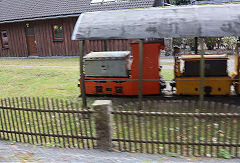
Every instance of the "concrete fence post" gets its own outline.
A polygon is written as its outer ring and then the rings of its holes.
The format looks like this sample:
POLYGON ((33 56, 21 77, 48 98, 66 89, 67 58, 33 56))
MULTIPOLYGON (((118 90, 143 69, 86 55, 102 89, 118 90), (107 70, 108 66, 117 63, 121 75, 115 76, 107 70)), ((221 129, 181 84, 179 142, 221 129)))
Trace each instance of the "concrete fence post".
POLYGON ((95 112, 94 116, 95 118, 96 133, 97 141, 97 148, 99 149, 111 151, 112 149, 112 113, 111 115, 112 107, 112 101, 110 100, 97 100, 95 101, 94 101, 93 105, 95 112))

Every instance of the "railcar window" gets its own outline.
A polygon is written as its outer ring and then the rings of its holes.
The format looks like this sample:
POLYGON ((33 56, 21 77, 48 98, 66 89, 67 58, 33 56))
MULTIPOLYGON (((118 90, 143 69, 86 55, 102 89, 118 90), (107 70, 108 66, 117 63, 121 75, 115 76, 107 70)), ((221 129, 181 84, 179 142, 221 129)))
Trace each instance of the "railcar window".
MULTIPOLYGON (((214 76, 228 76, 227 69, 227 60, 205 60, 205 76, 209 77, 214 76)), ((182 75, 186 77, 199 77, 200 75, 200 61, 198 60, 196 61, 185 61, 184 64, 184 68, 183 73, 182 75)))

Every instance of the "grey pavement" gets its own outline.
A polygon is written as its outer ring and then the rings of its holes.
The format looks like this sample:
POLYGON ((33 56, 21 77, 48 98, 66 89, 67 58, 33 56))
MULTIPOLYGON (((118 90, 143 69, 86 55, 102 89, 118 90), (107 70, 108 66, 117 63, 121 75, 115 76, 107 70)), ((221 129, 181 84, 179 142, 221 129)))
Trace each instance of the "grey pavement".
POLYGON ((140 153, 115 152, 109 152, 92 149, 93 150, 75 149, 50 147, 39 146, 27 144, 10 142, 8 141, 0 141, 0 162, 68 162, 91 163, 157 163, 162 162, 166 163, 175 162, 197 162, 201 163, 206 162, 219 163, 223 163, 227 162, 234 163, 240 162, 240 159, 228 159, 230 160, 222 159, 211 158, 181 157, 171 157, 164 155, 138 154, 140 153))

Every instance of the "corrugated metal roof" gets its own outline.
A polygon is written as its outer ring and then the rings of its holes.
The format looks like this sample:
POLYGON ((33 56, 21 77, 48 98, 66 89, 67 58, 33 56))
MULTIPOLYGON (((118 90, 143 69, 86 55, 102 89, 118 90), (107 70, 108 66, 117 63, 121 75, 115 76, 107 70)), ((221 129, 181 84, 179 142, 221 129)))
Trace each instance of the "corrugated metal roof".
POLYGON ((26 20, 36 18, 38 18, 60 16, 79 14, 83 12, 99 11, 106 10, 127 9, 134 8, 141 8, 150 7, 154 5, 154 0, 130 0, 127 2, 122 2, 102 4, 98 4, 90 5, 91 0, 2 0, 0 3, 0 23, 26 20))
POLYGON ((240 36, 240 4, 228 4, 224 5, 199 5, 176 7, 153 7, 145 9, 120 10, 114 11, 101 11, 81 14, 75 26, 72 38, 74 40, 87 40, 120 39, 155 38, 178 37, 212 37, 235 36, 240 36))

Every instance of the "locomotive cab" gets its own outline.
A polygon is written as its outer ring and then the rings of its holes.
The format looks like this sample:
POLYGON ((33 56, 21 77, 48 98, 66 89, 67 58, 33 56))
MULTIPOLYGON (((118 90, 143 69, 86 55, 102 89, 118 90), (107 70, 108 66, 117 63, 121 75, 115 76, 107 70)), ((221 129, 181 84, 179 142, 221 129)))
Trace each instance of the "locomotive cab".
MULTIPOLYGON (((204 84, 204 89, 205 95, 229 95, 231 91, 231 85, 232 81, 230 76, 228 75, 227 68, 227 63, 228 59, 227 55, 204 55, 205 65, 205 72, 204 77, 205 75, 204 84)), ((175 72, 176 90, 176 94, 179 95, 199 95, 200 93, 200 62, 201 56, 199 55, 183 55, 180 57, 176 57, 175 62, 175 72)))

